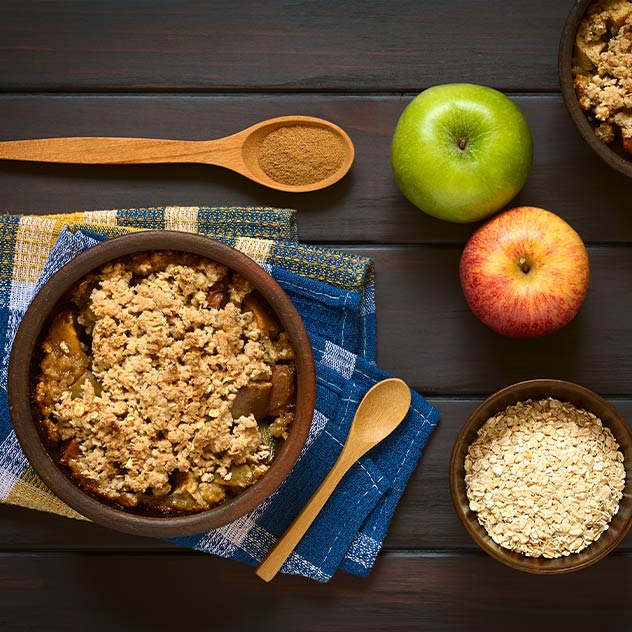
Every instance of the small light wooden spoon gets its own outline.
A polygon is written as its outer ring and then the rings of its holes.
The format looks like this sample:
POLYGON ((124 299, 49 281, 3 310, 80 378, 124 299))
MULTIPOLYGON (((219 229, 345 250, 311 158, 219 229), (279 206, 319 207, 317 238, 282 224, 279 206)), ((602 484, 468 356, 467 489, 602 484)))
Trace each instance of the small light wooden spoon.
POLYGON ((345 131, 333 123, 319 118, 304 116, 286 116, 265 120, 232 135, 214 140, 197 141, 139 138, 99 137, 69 137, 8 141, 0 142, 0 159, 7 160, 80 164, 118 164, 199 163, 225 167, 267 187, 287 192, 305 192, 317 190, 332 185, 345 175, 353 162, 354 148, 351 140, 345 131), (340 138, 344 147, 344 159, 338 170, 324 179, 313 183, 301 185, 290 185, 275 181, 264 172, 259 163, 259 150, 261 143, 268 134, 282 126, 306 125, 329 129, 340 138))
POLYGON ((366 394, 360 403, 350 428, 346 442, 338 459, 310 500, 258 568, 256 574, 267 582, 271 580, 300 541, 342 478, 354 463, 370 449, 387 437, 391 432, 397 428, 408 412, 411 401, 411 394, 407 385, 401 379, 391 378, 375 384, 366 394))

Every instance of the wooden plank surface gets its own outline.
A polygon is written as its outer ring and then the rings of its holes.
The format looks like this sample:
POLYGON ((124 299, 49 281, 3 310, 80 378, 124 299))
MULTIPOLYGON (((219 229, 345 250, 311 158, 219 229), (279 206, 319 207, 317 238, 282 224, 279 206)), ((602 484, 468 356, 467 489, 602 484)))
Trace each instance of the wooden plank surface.
POLYGON ((250 91, 340 91, 415 90, 436 83, 464 80, 492 85, 507 90, 557 90, 557 42, 571 1, 539 3, 537 13, 521 1, 454 0, 449 3, 438 0, 384 2, 353 0, 342 2, 251 2, 183 0, 176 3, 165 0, 111 0, 105 3, 66 0, 62 3, 43 0, 4 0, 0 5, 0 90, 25 91, 59 90, 250 91))
MULTIPOLYGON (((305 241, 331 241, 331 224, 335 224, 337 242, 380 243, 464 242, 475 227, 471 224, 459 225, 437 220, 417 210, 398 190, 392 178, 389 159, 391 139, 398 117, 412 96, 253 95, 237 96, 50 96, 0 95, 0 140, 75 135, 137 136, 199 140, 230 134, 261 119, 288 114, 306 114, 333 120, 349 132, 356 148, 356 158, 350 174, 337 185, 313 194, 289 194, 268 190, 226 170, 198 165, 155 166, 76 166, 0 161, 0 211, 34 213, 130 206, 217 204, 252 204, 296 208, 299 212, 300 238, 305 241)), ((540 206, 556 212, 573 225, 587 242, 632 242, 632 181, 606 167, 581 140, 572 125, 559 95, 514 96, 526 116, 534 137, 534 165, 525 186, 511 204, 540 206)))
POLYGON ((523 340, 500 336, 479 322, 468 309, 460 285, 458 269, 462 246, 413 246, 362 248, 348 249, 372 257, 376 263, 378 318, 378 363, 388 371, 399 375, 425 394, 489 394, 509 384, 525 379, 551 377, 578 382, 604 395, 625 395, 631 392, 632 359, 627 343, 632 334, 631 325, 628 315, 632 309, 632 295, 626 290, 632 263, 632 249, 621 246, 604 245, 589 247, 591 279, 587 296, 576 318, 566 327, 546 337, 523 340))
POLYGON ((604 395, 632 420, 632 376, 629 278, 632 270, 632 182, 600 163, 575 132, 560 96, 556 65, 559 34, 573 0, 527 3, 517 0, 431 0, 316 2, 300 1, 107 0, 103 2, 6 0, 0 3, 0 140, 71 135, 98 135, 204 139, 227 135, 261 119, 295 113, 332 119, 351 134, 357 157, 348 178, 328 190, 304 196, 272 192, 221 169, 190 165, 111 167, 0 163, 0 212, 31 213, 158 205, 268 205, 297 209, 301 240, 371 256, 377 264, 378 364, 409 382, 440 410, 442 417, 406 489, 390 527, 382 554, 367 580, 339 574, 327 585, 283 575, 264 585, 248 567, 148 538, 131 537, 90 524, 11 506, 0 506, 0 631, 193 629, 270 630, 437 630, 628 629, 632 608, 632 532, 614 553, 591 568, 562 577, 537 577, 509 569, 481 553, 457 519, 449 494, 448 466, 452 445, 465 418, 486 395, 516 380, 551 376, 578 382, 604 395), (578 318, 564 330, 540 340, 502 339, 479 323, 465 304, 457 275, 462 245, 477 226, 445 223, 420 213, 397 190, 390 171, 389 154, 393 129, 405 105, 426 86, 453 81, 480 83, 506 91, 524 112, 534 136, 534 165, 525 187, 512 203, 548 207, 574 226, 589 246, 592 285, 578 318))
POLYGON ((197 554, 175 555, 130 554, 59 554, 21 556, 0 555, 0 589, 4 595, 0 619, 2 630, 89 630, 97 632, 125 629, 136 630, 258 630, 265 632, 300 630, 327 632, 334 630, 360 630, 368 632, 435 630, 499 631, 564 630, 626 630, 632 613, 629 597, 629 557, 615 555, 580 573, 542 578, 510 569, 483 555, 455 556, 410 556, 394 554, 382 557, 368 580, 339 574, 328 585, 282 575, 266 585, 246 566, 197 554))

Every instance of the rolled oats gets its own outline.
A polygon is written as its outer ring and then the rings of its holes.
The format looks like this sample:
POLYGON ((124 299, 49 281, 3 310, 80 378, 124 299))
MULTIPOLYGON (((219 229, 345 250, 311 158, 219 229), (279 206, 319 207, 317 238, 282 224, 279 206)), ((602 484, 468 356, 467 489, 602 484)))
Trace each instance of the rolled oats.
POLYGON ((488 419, 480 429, 465 458, 465 481, 469 506, 494 542, 505 548, 533 557, 555 558, 579 552, 600 537, 618 511, 625 484, 625 472, 622 453, 612 433, 594 414, 568 403, 551 398, 518 402, 488 419))

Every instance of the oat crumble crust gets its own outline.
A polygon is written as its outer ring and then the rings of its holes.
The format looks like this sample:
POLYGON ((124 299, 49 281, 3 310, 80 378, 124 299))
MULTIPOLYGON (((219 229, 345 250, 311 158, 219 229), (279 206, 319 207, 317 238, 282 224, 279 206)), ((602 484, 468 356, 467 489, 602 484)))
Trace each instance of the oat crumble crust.
POLYGON ((589 113, 597 136, 606 143, 614 142, 618 130, 626 152, 632 152, 632 2, 628 0, 602 0, 590 5, 578 29, 575 42, 575 61, 572 70, 575 88, 581 108, 589 113))
POLYGON ((126 506, 152 506, 164 511, 176 510, 195 511, 206 509, 256 481, 269 469, 276 443, 287 436, 287 427, 293 417, 293 351, 286 333, 268 325, 270 315, 246 308, 253 288, 240 275, 211 260, 166 252, 146 254, 104 265, 99 272, 86 278, 74 290, 73 298, 79 315, 66 311, 57 318, 63 324, 52 327, 44 343, 44 357, 35 395, 51 439, 66 448, 62 459, 86 489, 126 506), (270 403, 277 388, 275 372, 289 383, 279 402, 270 403), (89 347, 78 339, 84 331, 89 347))

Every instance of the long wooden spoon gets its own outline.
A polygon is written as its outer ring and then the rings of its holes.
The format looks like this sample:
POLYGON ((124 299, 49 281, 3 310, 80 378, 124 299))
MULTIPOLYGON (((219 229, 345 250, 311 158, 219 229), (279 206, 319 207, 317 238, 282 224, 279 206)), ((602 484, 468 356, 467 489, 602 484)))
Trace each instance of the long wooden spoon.
POLYGON ((391 378, 375 384, 366 394, 360 403, 350 428, 348 436, 340 456, 327 476, 304 508, 258 568, 256 574, 265 581, 269 581, 273 578, 304 535, 344 475, 359 458, 389 435, 401 422, 408 412, 411 401, 411 394, 407 385, 401 379, 391 378))
POLYGON ((99 137, 71 137, 8 141, 0 142, 0 159, 11 160, 79 164, 133 164, 168 163, 199 163, 225 167, 267 187, 287 192, 303 192, 312 191, 332 185, 345 175, 353 162, 354 154, 353 143, 345 131, 335 124, 320 118, 304 116, 285 116, 265 120, 232 135, 220 139, 199 141, 139 138, 99 137), (319 181, 300 185, 277 182, 263 170, 259 159, 261 142, 274 131, 285 126, 310 126, 330 130, 341 140, 344 153, 342 161, 336 171, 319 181))

